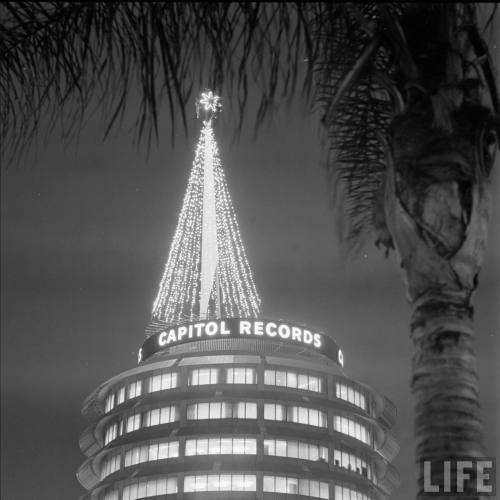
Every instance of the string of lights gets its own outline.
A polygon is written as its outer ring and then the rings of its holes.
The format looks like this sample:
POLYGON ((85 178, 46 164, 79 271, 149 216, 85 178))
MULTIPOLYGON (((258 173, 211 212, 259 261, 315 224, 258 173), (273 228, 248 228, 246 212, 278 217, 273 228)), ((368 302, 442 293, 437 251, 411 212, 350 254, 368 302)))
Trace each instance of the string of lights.
POLYGON ((176 229, 153 309, 153 318, 171 324, 217 317, 252 317, 260 315, 260 302, 242 241, 235 213, 221 163, 212 123, 221 108, 220 98, 208 90, 202 94, 196 105, 197 116, 204 112, 203 127, 196 147, 194 160, 176 229))

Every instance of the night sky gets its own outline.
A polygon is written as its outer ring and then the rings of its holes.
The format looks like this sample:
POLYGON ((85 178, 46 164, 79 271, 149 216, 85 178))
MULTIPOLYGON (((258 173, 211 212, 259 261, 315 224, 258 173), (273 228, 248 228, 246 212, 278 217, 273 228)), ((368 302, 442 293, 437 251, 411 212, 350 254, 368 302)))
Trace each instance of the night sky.
MULTIPOLYGON (((30 155, 24 165, 2 172, 2 336, 2 461, 1 487, 4 500, 70 500, 84 493, 74 474, 84 459, 77 442, 87 423, 80 414, 81 402, 97 385, 116 374, 134 366, 174 232, 194 154, 198 131, 193 109, 190 135, 186 140, 180 130, 173 150, 168 130, 163 130, 159 146, 153 145, 149 157, 133 145, 133 136, 126 125, 103 143, 103 125, 97 117, 84 126, 80 139, 65 147, 57 134, 39 142, 38 155, 30 155)), ((296 108, 278 114, 273 123, 262 128, 254 142, 247 128, 238 142, 232 142, 233 124, 223 113, 216 130, 222 160, 265 316, 300 322, 332 334, 344 351, 346 374, 373 386, 394 401, 398 409, 398 421, 394 432, 402 449, 395 463, 401 474, 402 483, 393 500, 406 500, 414 496, 412 400, 409 389, 411 350, 408 327, 410 311, 394 254, 388 259, 370 243, 356 259, 342 257, 335 235, 335 220, 329 199, 326 173, 322 168, 317 119, 296 108)), ((500 196, 497 161, 493 190, 496 195, 490 233, 490 242, 475 298, 478 364, 488 454, 497 454, 499 447, 498 398, 499 389, 498 352, 500 281, 498 258, 500 251, 500 196)))

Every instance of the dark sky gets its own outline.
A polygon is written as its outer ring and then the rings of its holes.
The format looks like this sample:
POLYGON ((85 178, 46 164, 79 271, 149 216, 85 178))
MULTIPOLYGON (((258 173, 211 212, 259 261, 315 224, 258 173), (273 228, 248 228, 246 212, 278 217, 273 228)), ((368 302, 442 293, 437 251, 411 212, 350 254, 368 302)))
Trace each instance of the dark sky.
MULTIPOLYGON (((80 415, 80 403, 97 385, 117 373, 134 366, 173 234, 192 162, 197 131, 186 142, 180 132, 173 151, 167 131, 148 159, 132 145, 132 136, 125 128, 103 143, 101 122, 94 120, 83 130, 78 146, 75 141, 65 149, 57 136, 52 136, 24 166, 10 169, 2 174, 2 365, 2 498, 9 500, 52 500, 78 498, 83 492, 74 475, 83 458, 77 440, 87 424, 80 415)), ((406 500, 414 494, 412 404, 409 389, 411 350, 408 326, 410 312, 394 255, 388 260, 371 244, 355 261, 342 258, 334 236, 334 216, 330 208, 326 176, 320 165, 321 154, 316 121, 297 109, 278 115, 273 125, 264 127, 254 143, 246 132, 238 143, 231 143, 232 127, 223 116, 216 132, 230 190, 265 315, 305 323, 333 334, 345 353, 345 371, 352 377, 368 383, 395 401, 399 414, 395 434, 402 448, 396 462, 403 482, 393 499, 406 500)), ((497 400, 499 391, 498 353, 499 311, 500 196, 496 196, 488 250, 475 299, 477 342, 483 411, 489 454, 496 454, 499 447, 497 400)), ((499 193, 498 178, 493 191, 499 193)))

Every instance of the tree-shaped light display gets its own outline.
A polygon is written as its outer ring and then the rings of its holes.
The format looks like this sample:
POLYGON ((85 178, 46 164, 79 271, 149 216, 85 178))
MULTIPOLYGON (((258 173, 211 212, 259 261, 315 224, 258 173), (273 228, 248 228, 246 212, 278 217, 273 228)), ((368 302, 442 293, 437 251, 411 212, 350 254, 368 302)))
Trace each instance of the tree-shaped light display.
POLYGON ((241 238, 233 207, 221 164, 212 124, 221 108, 220 98, 208 91, 203 93, 197 103, 197 115, 203 114, 203 125, 196 149, 194 161, 177 226, 168 259, 153 308, 153 319, 172 324, 216 317, 241 317, 256 316, 260 314, 260 299, 256 290, 241 238))

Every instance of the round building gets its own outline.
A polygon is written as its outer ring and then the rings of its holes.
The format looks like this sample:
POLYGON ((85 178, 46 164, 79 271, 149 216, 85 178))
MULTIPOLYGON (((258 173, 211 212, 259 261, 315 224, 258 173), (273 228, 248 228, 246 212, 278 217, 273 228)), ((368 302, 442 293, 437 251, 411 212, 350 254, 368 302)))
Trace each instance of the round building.
POLYGON ((399 449, 389 432, 395 418, 395 405, 369 387, 345 376, 343 353, 330 335, 282 320, 263 319, 258 295, 242 241, 217 148, 212 124, 221 108, 220 98, 209 91, 202 93, 195 109, 203 115, 203 125, 177 226, 144 342, 138 353, 138 366, 115 376, 96 389, 84 402, 82 413, 91 421, 79 442, 87 458, 77 472, 78 479, 88 491, 80 500, 133 500, 146 498, 192 500, 299 500, 320 499, 343 500, 386 500, 398 479, 390 463, 399 449))
POLYGON ((82 412, 91 423, 80 438, 80 447, 87 457, 77 473, 78 479, 88 491, 80 500, 133 500, 143 498, 198 500, 232 499, 295 500, 321 499, 342 500, 386 500, 399 479, 391 463, 399 448, 388 431, 395 422, 396 409, 390 401, 365 384, 350 378, 344 373, 342 352, 330 336, 303 326, 275 320, 226 318, 185 324, 169 328, 160 322, 153 323, 139 352, 139 365, 112 378, 96 389, 84 402, 82 412))

